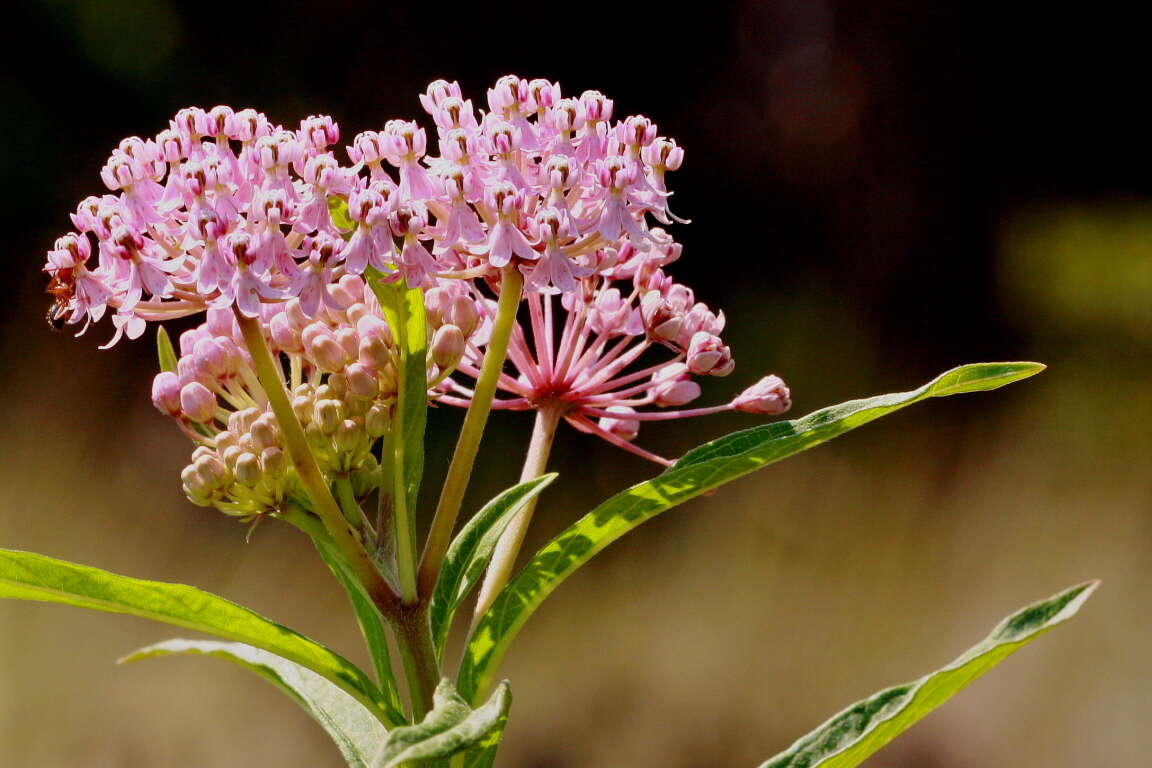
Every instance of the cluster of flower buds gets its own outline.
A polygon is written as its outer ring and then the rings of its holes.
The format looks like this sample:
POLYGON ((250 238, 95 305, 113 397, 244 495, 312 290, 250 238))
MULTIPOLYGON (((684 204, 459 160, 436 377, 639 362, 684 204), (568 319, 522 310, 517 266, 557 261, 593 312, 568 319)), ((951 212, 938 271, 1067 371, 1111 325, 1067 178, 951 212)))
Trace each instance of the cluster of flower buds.
POLYGON ((524 274, 528 321, 515 329, 496 409, 557 408, 571 425, 659 462, 665 460, 633 445, 640 422, 732 410, 774 415, 789 407, 788 389, 770 375, 725 405, 683 410, 702 393, 694 377, 728 375, 735 366, 721 337, 724 319, 663 271, 682 251, 664 227, 679 219, 669 211, 666 173, 682 165, 683 151, 645 116, 614 119, 612 101, 595 90, 564 97, 558 84, 508 75, 487 92, 487 109, 477 109, 455 82, 435 81, 419 99, 435 125, 435 141, 415 122, 396 120, 353 137, 341 156, 339 127, 328 117, 306 117, 295 130, 278 126, 253 109, 183 109, 155 138, 123 140, 100 173, 108 193, 83 200, 71 218, 76 230, 59 238, 47 256, 52 324, 96 322, 112 307, 113 341, 142 334, 146 323, 208 311, 206 323, 182 336, 179 369, 157 377, 153 401, 200 445, 184 478, 190 497, 242 515, 274 507, 295 490, 294 473, 266 425, 272 423, 233 317, 258 318, 273 349, 286 363, 285 379, 325 472, 351 474, 372 461, 370 446, 387 426, 397 386, 393 333, 365 282, 368 270, 425 290, 429 332, 429 398, 466 407, 473 394, 466 379, 478 377, 506 268, 524 274), (667 352, 667 359, 652 365, 649 349, 667 352))
MULTIPOLYGON (((324 291, 330 300, 309 318, 296 299, 265 309, 265 325, 271 350, 287 364, 283 374, 292 396, 292 405, 323 473, 329 478, 348 477, 358 497, 368 494, 379 481, 378 464, 371 448, 389 431, 397 395, 396 373, 399 353, 374 295, 361 278, 347 275, 324 291)), ((186 493, 193 502, 245 517, 278 511, 297 489, 297 479, 231 311, 210 309, 203 324, 181 335, 176 370, 159 373, 153 383, 153 403, 199 445, 183 475, 186 493)), ((428 387, 435 388, 457 368, 467 347, 486 328, 471 302, 463 302, 431 290, 427 295, 429 317, 435 320, 429 330, 428 387)))

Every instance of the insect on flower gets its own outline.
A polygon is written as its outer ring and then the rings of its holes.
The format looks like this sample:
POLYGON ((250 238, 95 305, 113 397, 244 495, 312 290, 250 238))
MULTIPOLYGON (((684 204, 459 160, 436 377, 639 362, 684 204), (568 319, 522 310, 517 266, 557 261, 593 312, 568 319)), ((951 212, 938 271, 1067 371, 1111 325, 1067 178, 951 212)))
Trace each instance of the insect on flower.
POLYGON ((70 267, 59 267, 50 270, 51 275, 46 291, 54 300, 46 312, 46 321, 53 330, 58 331, 62 330, 70 313, 69 306, 75 291, 75 269, 70 267))

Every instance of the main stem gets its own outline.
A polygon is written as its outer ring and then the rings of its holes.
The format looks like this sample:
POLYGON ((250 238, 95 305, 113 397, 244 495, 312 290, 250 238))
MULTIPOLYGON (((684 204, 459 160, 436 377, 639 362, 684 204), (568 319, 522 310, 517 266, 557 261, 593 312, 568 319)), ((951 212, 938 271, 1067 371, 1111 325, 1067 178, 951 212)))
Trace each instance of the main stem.
MULTIPOLYGON (((473 627, 485 613, 509 579, 514 569, 517 557, 533 515, 539 495, 531 498, 509 524, 499 539, 482 584, 473 616, 473 627)), ((544 474, 556 431, 563 412, 562 408, 553 403, 544 403, 537 411, 528 451, 520 478, 521 483, 534 479, 544 474)))
POLYGON ((408 685, 412 711, 412 723, 419 723, 433 707, 433 694, 439 682, 439 667, 433 642, 426 606, 421 604, 403 606, 395 624, 397 645, 408 685))
POLYGON ((516 266, 510 263, 503 271, 497 311, 489 342, 472 400, 465 417, 434 517, 421 561, 418 579, 418 591, 422 600, 428 599, 434 589, 441 568, 472 471, 506 357, 508 346, 515 323, 523 286, 523 278, 516 266))
POLYGON ((382 612, 387 616, 395 615, 400 600, 376 567, 361 544, 353 535, 342 512, 320 470, 309 446, 304 431, 291 407, 282 377, 282 369, 274 360, 266 342, 258 318, 248 318, 236 309, 235 315, 252 359, 256 374, 276 418, 289 455, 315 512, 334 543, 382 612))

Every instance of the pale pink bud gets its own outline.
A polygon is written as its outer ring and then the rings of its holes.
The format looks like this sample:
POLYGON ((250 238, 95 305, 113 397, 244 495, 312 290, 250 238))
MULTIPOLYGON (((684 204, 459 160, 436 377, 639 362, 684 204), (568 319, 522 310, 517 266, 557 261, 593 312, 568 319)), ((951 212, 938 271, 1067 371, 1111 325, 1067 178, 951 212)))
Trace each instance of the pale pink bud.
POLYGON ((730 350, 717 336, 701 331, 692 336, 687 353, 687 365, 690 372, 699 375, 709 374, 716 376, 723 376, 729 374, 734 367, 730 350))
POLYGON ((378 383, 371 368, 358 362, 348 366, 345 372, 348 391, 354 395, 366 398, 374 398, 378 391, 378 383))
POLYGON ((691 379, 687 366, 682 363, 673 363, 662 368, 652 376, 653 385, 650 391, 654 399, 654 404, 661 407, 682 406, 698 398, 701 394, 701 386, 691 379))
POLYGON ((772 415, 784 413, 791 407, 790 391, 782 379, 775 375, 770 375, 761 379, 736 397, 732 402, 732 406, 738 410, 749 413, 772 415))
POLYGON ((235 372, 234 359, 227 347, 215 338, 202 338, 196 342, 193 352, 193 357, 197 367, 203 376, 214 378, 223 378, 235 372))
POLYGON ((634 409, 626 406, 609 406, 606 410, 615 414, 620 414, 619 418, 600 418, 598 424, 602 429, 626 441, 632 441, 637 437, 640 425, 638 420, 625 418, 627 416, 635 413, 634 409))
POLYGON ((181 397, 181 387, 179 378, 174 372, 166 371, 158 374, 153 381, 151 397, 154 406, 162 413, 175 418, 180 416, 182 410, 181 397))
POLYGON ((337 329, 335 333, 335 339, 344 351, 346 361, 350 361, 356 359, 358 352, 359 337, 356 330, 350 327, 345 326, 337 329))
POLYGON ((268 324, 271 337, 274 344, 279 350, 293 354, 298 354, 303 351, 299 333, 294 325, 284 313, 278 313, 272 317, 268 324))
POLYGON ((458 327, 465 337, 470 337, 478 326, 480 319, 475 303, 469 296, 459 296, 452 300, 450 312, 450 320, 452 324, 458 327))
POLYGON ((453 368, 458 364, 463 355, 465 347, 465 338, 460 328, 450 324, 445 324, 436 331, 431 344, 430 351, 433 362, 443 370, 453 368))
POLYGON ((187 418, 194 422, 207 423, 213 419, 217 405, 215 395, 202 384, 198 382, 190 382, 182 387, 180 391, 181 410, 187 418))

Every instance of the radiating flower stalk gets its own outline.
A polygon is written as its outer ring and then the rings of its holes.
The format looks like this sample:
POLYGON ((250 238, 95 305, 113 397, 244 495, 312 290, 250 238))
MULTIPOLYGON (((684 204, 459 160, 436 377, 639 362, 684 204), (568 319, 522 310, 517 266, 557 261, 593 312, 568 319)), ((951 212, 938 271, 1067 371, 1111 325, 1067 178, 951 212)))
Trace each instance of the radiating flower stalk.
MULTIPOLYGON (((726 320, 665 271, 682 253, 667 228, 682 220, 670 211, 666 174, 680 167, 684 151, 642 115, 615 120, 612 101, 594 90, 567 98, 555 83, 506 76, 487 92, 487 110, 477 110, 456 83, 435 81, 419 99, 435 126, 435 143, 418 123, 391 119, 381 131, 361 132, 341 151, 339 127, 328 116, 307 117, 295 129, 276 125, 254 109, 183 109, 155 138, 127 138, 115 149, 100 174, 108 193, 83 199, 72 216, 75 230, 59 238, 47 257, 53 322, 88 327, 109 314, 114 331, 106 346, 143 335, 147 324, 204 313, 201 323, 182 333, 166 367, 154 380, 151 400, 196 445, 181 477, 188 499, 254 525, 269 518, 287 521, 337 551, 393 630, 408 678, 413 719, 427 713, 442 668, 429 633, 428 607, 449 548, 491 410, 535 411, 535 422, 520 480, 543 476, 561 422, 664 466, 668 459, 635 443, 641 423, 731 411, 775 415, 789 408, 789 390, 777 376, 765 376, 728 403, 690 408, 701 395, 700 377, 730 375, 735 363, 721 336, 726 320), (416 546, 418 463, 426 405, 467 409, 424 547, 416 546)), ((481 617, 512 574, 537 499, 531 498, 503 532, 480 590, 474 616, 481 617)))

